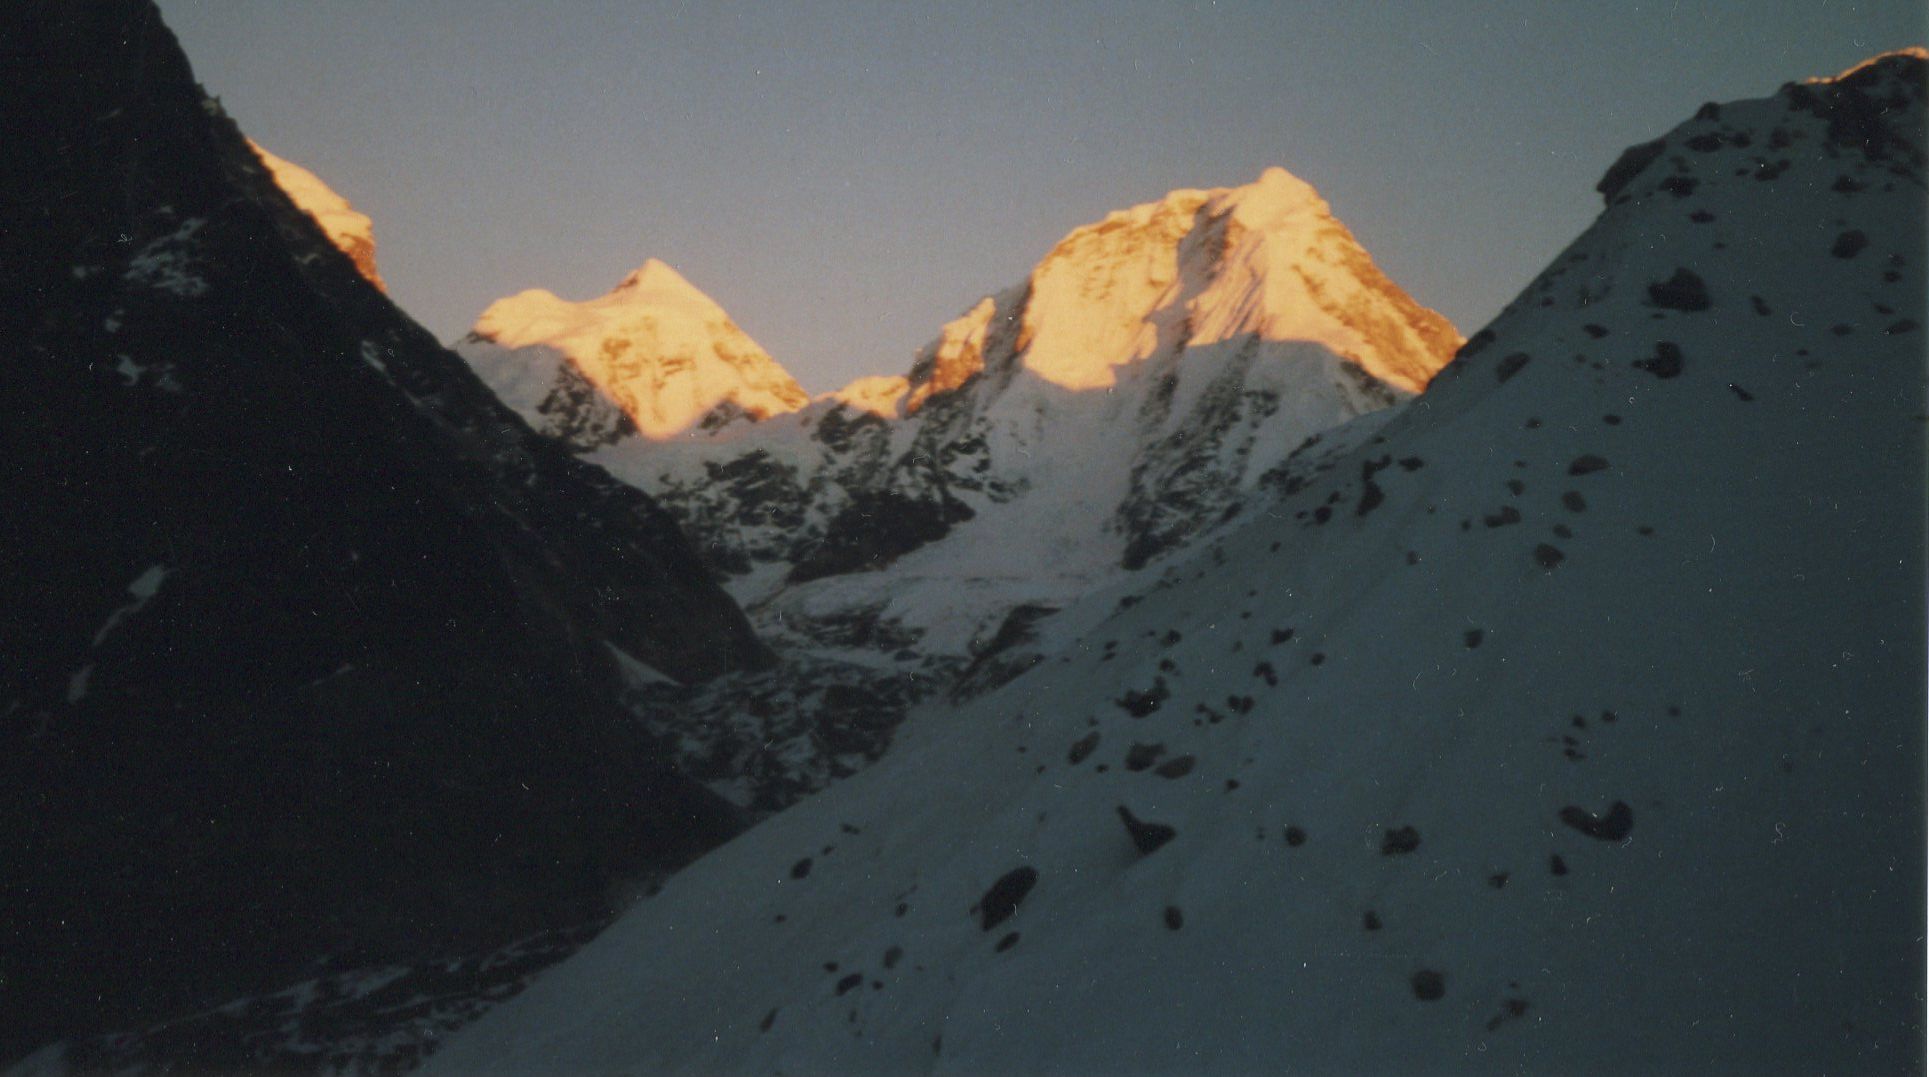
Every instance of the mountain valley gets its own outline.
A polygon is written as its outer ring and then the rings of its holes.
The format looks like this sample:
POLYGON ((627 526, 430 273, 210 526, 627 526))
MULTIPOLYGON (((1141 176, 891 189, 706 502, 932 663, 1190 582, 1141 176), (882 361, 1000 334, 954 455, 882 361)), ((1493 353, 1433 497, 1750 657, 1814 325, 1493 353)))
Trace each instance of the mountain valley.
POLYGON ((661 252, 585 301, 535 287, 495 301, 447 347, 396 305, 376 264, 375 223, 312 171, 256 145, 201 85, 151 0, 24 0, 0 16, 0 50, 23 75, 0 98, 19 165, 0 174, 0 343, 10 356, 1 617, 0 1066, 12 1073, 857 1073, 1898 1072, 1922 1067, 1929 647, 1924 600, 1929 50, 1905 49, 1753 99, 1714 104, 1603 166, 1600 215, 1489 323, 1462 331, 1391 281, 1315 188, 1279 166, 1238 187, 1176 189, 1072 229, 1019 280, 974 302, 899 368, 815 396, 661 252))

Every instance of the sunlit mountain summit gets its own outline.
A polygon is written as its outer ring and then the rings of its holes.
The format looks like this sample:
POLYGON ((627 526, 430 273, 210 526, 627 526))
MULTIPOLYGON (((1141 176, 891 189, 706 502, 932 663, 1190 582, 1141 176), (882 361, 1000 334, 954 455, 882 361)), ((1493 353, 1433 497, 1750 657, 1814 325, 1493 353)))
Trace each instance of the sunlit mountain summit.
MULTIPOLYGON (((832 697, 775 695, 753 706, 717 686, 701 703, 681 699, 660 728, 725 795, 767 811, 877 757, 906 706, 937 692, 980 692, 1032 663, 1046 637, 1072 629, 1050 615, 1224 524, 1307 441, 1344 422, 1409 401, 1450 357, 1461 335, 1387 279, 1310 185, 1275 167, 1244 187, 1178 190, 1074 230, 1051 248, 1025 280, 980 300, 915 355, 907 374, 874 376, 806 402, 790 380, 711 304, 682 283, 622 288, 586 304, 565 304, 538 290, 495 304, 457 349, 513 408, 666 505, 780 652, 840 663, 795 680, 841 686, 832 697), (683 408, 679 424, 628 421, 640 400, 683 408), (701 330, 663 348, 632 327, 673 322, 701 330), (722 400, 729 385, 741 394, 697 422, 685 402, 722 400), (783 390, 743 396, 744 373, 783 390)), ((668 282, 675 274, 655 262, 641 275, 668 282)))

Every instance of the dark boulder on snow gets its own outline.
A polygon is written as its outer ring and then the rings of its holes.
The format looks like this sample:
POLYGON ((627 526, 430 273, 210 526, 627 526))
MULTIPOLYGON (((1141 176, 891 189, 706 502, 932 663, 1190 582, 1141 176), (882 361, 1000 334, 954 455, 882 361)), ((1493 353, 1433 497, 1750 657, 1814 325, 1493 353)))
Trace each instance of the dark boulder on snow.
POLYGON ((1680 375, 1684 368, 1683 356, 1678 346, 1670 342, 1662 341, 1655 344, 1655 353, 1651 356, 1634 362, 1633 366, 1663 380, 1671 379, 1680 375))
POLYGON ((1419 847, 1421 840, 1417 829, 1411 826, 1404 826, 1388 830, 1383 836, 1381 851, 1383 855, 1396 855, 1410 853, 1419 847))
POLYGON ((1673 275, 1665 281, 1650 283, 1646 289, 1650 304, 1656 307, 1691 312, 1703 311, 1709 308, 1711 301, 1704 281, 1700 276, 1685 268, 1677 268, 1673 275))
POLYGON ((1067 753, 1067 760, 1069 764, 1076 765, 1082 762, 1091 755, 1100 742, 1100 733, 1095 730, 1090 732, 1072 744, 1067 753))
POLYGON ((1038 881, 1039 873, 1031 866, 1020 866, 1009 871, 993 883, 978 903, 982 929, 988 931, 1010 918, 1038 881))
POLYGON ((1437 1001, 1445 996, 1445 978, 1443 973, 1430 969, 1422 969, 1414 973, 1411 979, 1411 987, 1415 998, 1424 1001, 1437 1001))
POLYGON ((1178 833, 1175 828, 1167 824, 1145 821, 1138 818, 1125 806, 1119 805, 1116 810, 1136 849, 1142 854, 1151 854, 1175 838, 1178 833))
POLYGON ((1633 828, 1633 814, 1629 805, 1622 801, 1615 801, 1606 813, 1598 815, 1576 806, 1567 806, 1560 810, 1559 817, 1563 824, 1597 840, 1612 842, 1622 841, 1628 837, 1633 828))

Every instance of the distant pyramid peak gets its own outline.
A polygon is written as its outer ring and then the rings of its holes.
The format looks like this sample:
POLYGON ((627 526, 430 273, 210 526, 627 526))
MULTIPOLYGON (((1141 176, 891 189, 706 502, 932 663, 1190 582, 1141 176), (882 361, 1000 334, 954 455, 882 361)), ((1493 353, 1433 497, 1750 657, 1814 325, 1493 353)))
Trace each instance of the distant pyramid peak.
POLYGON ((626 275, 613 291, 618 292, 641 291, 680 292, 708 299, 671 266, 662 260, 652 257, 626 275))
POLYGON ((1401 392, 1418 392, 1461 343, 1460 335, 1444 317, 1424 308, 1387 279, 1313 186, 1277 165, 1242 187, 1179 189, 1072 230, 1038 263, 1023 286, 982 302, 944 329, 913 366, 907 412, 987 369, 1007 374, 1018 367, 1058 387, 1076 391, 1113 388, 1125 369, 1192 348, 1240 340, 1316 342, 1401 392))
POLYGON ((744 418, 756 420, 802 408, 810 398, 788 373, 728 317, 724 309, 661 259, 649 258, 605 295, 579 302, 562 299, 547 290, 534 289, 497 301, 484 311, 470 334, 455 347, 504 401, 539 428, 585 451, 633 434, 658 441, 705 432, 744 418))
POLYGON ((1262 220, 1304 214, 1316 217, 1330 217, 1330 207, 1313 186, 1279 166, 1270 166, 1254 182, 1219 193, 1219 197, 1245 220, 1256 223, 1262 220))

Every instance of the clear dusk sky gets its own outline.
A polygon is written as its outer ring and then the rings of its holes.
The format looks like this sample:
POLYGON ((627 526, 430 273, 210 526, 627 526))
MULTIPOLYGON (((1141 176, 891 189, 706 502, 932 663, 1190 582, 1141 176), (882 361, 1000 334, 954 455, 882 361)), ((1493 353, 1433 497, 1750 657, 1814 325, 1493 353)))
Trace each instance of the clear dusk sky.
POLYGON ((664 259, 709 294, 814 393, 864 374, 904 373, 916 349, 981 296, 1014 283, 1069 229, 1176 187, 1237 186, 1277 163, 1315 185, 1394 281, 1471 333, 1493 315, 1599 211, 1593 184, 1624 146, 1658 136, 1706 101, 1767 95, 1786 80, 1833 74, 1871 54, 1926 40, 1920 0, 1435 3, 645 3, 604 0, 159 0, 203 82, 258 143, 313 170, 375 221, 379 265, 397 301, 444 340, 459 336, 492 299, 537 286, 579 300, 603 293, 648 257, 664 259))

